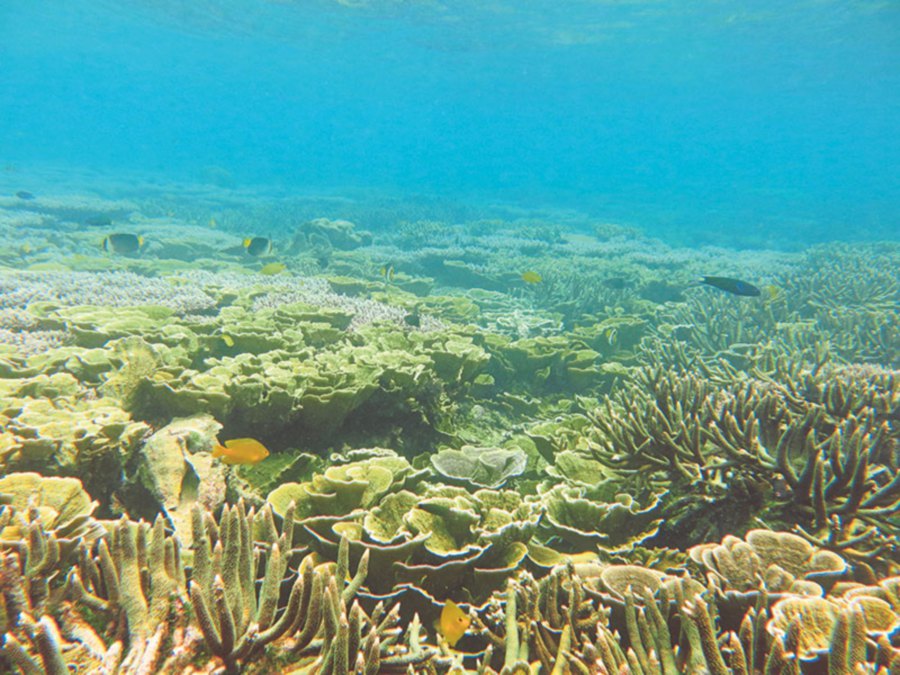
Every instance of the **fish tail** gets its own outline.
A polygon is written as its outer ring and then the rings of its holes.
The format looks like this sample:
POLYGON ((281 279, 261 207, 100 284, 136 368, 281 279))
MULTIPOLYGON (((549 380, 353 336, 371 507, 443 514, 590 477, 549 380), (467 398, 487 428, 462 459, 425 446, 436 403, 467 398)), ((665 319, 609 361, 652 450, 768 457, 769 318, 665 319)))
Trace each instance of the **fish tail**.
POLYGON ((225 456, 226 448, 221 445, 217 443, 213 446, 212 454, 212 458, 216 458, 225 456))

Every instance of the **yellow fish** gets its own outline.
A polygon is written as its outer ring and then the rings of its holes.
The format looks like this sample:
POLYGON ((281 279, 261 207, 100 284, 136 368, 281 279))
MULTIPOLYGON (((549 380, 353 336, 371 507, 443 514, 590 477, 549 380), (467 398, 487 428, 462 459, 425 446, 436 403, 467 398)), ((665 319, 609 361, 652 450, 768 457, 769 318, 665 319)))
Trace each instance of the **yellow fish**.
POLYGON ((521 276, 522 281, 531 284, 536 284, 542 282, 542 276, 538 272, 532 271, 525 271, 521 276))
POLYGON ((286 264, 279 262, 272 262, 263 266, 259 271, 260 274, 268 276, 272 276, 282 273, 286 268, 286 264))
POLYGON ((389 281, 393 281, 395 272, 392 264, 388 266, 381 266, 380 273, 382 277, 389 281))
POLYGON ((269 455, 269 451, 257 440, 248 438, 226 440, 224 446, 216 443, 211 456, 221 458, 223 463, 231 465, 238 464, 255 464, 263 460, 269 455))
POLYGON ((775 301, 780 299, 782 295, 782 291, 779 287, 770 284, 765 286, 762 288, 764 299, 769 302, 775 301))
POLYGON ((445 639, 450 647, 454 647, 466 632, 471 624, 471 618, 452 600, 448 599, 445 603, 441 613, 438 625, 438 630, 445 639))
POLYGON ((217 222, 214 216, 209 219, 208 226, 214 230, 217 226, 217 222))
POLYGON ((221 337, 222 340, 225 345, 230 348, 234 347, 235 342, 234 341, 232 337, 226 334, 222 334, 221 337))

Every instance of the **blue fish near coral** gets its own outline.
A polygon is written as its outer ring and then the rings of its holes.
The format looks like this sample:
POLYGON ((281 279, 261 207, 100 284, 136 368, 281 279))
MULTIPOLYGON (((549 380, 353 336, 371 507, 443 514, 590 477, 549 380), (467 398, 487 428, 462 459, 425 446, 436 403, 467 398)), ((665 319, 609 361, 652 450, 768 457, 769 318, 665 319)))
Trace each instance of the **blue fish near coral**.
POLYGON ((747 282, 729 277, 708 276, 704 276, 700 282, 735 295, 751 297, 760 296, 761 292, 759 288, 747 282))

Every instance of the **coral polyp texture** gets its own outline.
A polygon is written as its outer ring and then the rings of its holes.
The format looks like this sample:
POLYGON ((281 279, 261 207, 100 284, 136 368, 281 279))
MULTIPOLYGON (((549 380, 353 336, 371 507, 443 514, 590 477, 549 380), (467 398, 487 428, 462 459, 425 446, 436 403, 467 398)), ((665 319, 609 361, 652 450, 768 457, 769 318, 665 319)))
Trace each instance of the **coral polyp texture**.
POLYGON ((615 225, 490 217, 446 224, 432 216, 386 218, 367 227, 364 208, 318 201, 211 207, 221 194, 203 197, 160 195, 112 202, 62 196, 0 202, 0 251, 0 672, 25 673, 539 674, 900 673, 900 310, 900 247, 834 244, 795 253, 676 248, 615 225), (102 250, 98 233, 80 225, 90 210, 147 233, 138 253, 102 250), (746 278, 760 285, 760 296, 743 297, 695 282, 712 273, 746 278), (241 243, 249 231, 270 240, 258 257, 241 243))

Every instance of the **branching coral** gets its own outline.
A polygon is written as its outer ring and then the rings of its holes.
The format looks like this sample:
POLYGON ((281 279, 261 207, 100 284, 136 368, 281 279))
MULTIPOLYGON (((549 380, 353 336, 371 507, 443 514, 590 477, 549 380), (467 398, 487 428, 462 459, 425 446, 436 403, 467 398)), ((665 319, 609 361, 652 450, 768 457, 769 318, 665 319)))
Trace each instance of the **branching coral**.
POLYGON ((200 508, 193 512, 193 543, 188 567, 177 539, 166 534, 162 518, 151 525, 123 520, 108 525, 109 533, 92 545, 82 540, 63 562, 54 536, 33 528, 22 554, 6 553, 0 565, 0 627, 5 632, 0 650, 0 663, 25 672, 66 672, 67 667, 110 670, 125 673, 190 673, 193 664, 213 657, 228 672, 269 672, 276 664, 293 663, 317 672, 345 675, 351 672, 405 672, 438 659, 438 649, 424 644, 418 628, 405 633, 398 625, 398 610, 387 611, 381 604, 369 614, 353 599, 368 575, 368 555, 363 556, 351 577, 348 540, 341 541, 336 564, 322 564, 292 547, 293 506, 280 533, 270 509, 254 512, 241 505, 226 507, 218 521, 200 508))
POLYGON ((637 575, 624 588, 620 602, 599 601, 583 594, 586 580, 571 568, 560 568, 538 583, 526 573, 510 581, 505 595, 494 597, 477 623, 492 645, 479 672, 526 673, 530 662, 539 662, 543 672, 605 673, 655 673, 673 675, 685 672, 732 673, 775 672, 798 672, 799 661, 816 661, 830 673, 869 672, 885 675, 900 664, 900 649, 893 647, 883 634, 888 612, 895 611, 883 600, 884 606, 871 603, 868 612, 860 602, 790 596, 769 609, 765 601, 747 610, 734 629, 721 628, 715 596, 690 580, 671 579, 648 586, 635 582, 637 575))
POLYGON ((591 447, 595 459, 632 480, 671 486, 668 516, 676 514, 675 505, 701 501, 703 494, 742 498, 761 517, 801 526, 816 534, 817 541, 856 559, 889 561, 896 546, 897 514, 900 510, 900 480, 898 476, 897 439, 882 417, 897 402, 893 377, 877 373, 868 385, 848 386, 828 377, 829 369, 807 374, 802 385, 782 386, 772 379, 737 381, 728 386, 717 386, 697 375, 641 370, 637 382, 611 399, 591 416, 596 429, 591 447), (691 495, 699 486, 702 495, 691 495))

